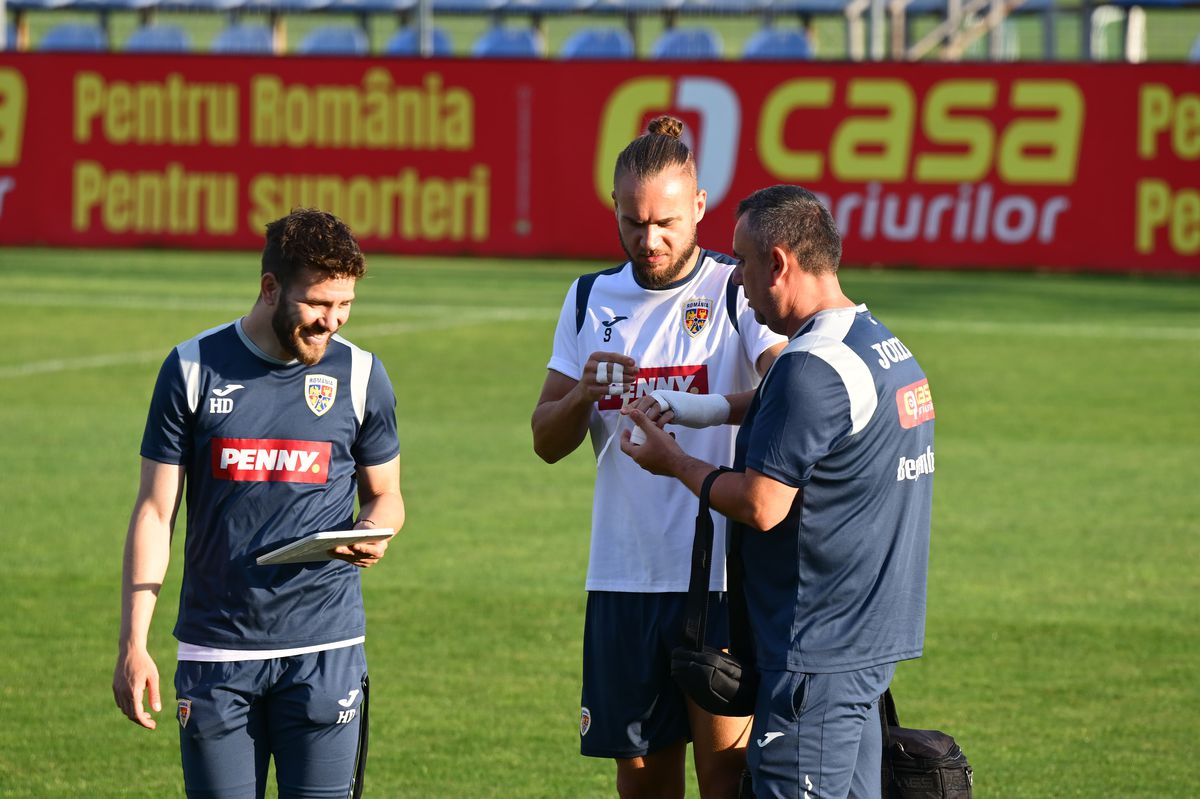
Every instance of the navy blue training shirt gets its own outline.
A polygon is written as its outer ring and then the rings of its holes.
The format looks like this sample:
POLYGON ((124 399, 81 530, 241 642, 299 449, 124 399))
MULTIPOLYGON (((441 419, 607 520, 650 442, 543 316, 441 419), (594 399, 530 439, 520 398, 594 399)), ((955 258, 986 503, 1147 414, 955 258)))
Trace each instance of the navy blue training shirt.
POLYGON ((768 533, 739 524, 748 610, 760 668, 811 673, 848 671, 920 656, 923 645, 934 453, 934 412, 927 379, 910 351, 862 306, 818 312, 789 342, 758 389, 738 435, 734 468, 755 470, 800 491, 787 517, 768 533))
POLYGON ((184 465, 186 472, 187 528, 179 617, 174 632, 179 641, 201 646, 246 650, 306 647, 363 636, 365 625, 358 568, 340 560, 258 567, 255 558, 279 546, 318 531, 347 529, 352 526, 357 492, 356 467, 384 464, 398 455, 394 392, 383 366, 375 357, 335 335, 319 364, 281 363, 256 348, 236 322, 206 332, 176 347, 165 360, 155 387, 141 448, 141 456, 163 463, 184 465))

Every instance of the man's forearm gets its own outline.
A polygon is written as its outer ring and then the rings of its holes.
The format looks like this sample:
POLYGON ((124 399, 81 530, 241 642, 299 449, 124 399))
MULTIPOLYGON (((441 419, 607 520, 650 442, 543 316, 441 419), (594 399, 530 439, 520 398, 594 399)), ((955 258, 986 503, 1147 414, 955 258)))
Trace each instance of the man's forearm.
POLYGON ((580 399, 574 391, 559 399, 541 403, 535 409, 531 422, 532 426, 535 452, 546 462, 553 463, 568 455, 576 449, 586 437, 593 406, 586 396, 580 399))
POLYGON ((361 506, 356 525, 363 525, 369 523, 368 527, 383 528, 389 528, 398 531, 402 528, 406 518, 406 511, 401 493, 387 492, 373 497, 361 506))

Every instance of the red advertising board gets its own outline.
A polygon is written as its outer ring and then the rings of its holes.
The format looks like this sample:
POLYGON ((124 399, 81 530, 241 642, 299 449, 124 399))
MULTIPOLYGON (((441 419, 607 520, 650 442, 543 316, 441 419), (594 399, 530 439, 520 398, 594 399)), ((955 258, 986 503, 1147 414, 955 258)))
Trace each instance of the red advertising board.
POLYGON ((126 55, 0 54, 0 244, 256 248, 265 223, 298 205, 324 207, 345 218, 371 252, 618 258, 610 195, 615 154, 657 113, 671 113, 685 120, 708 203, 701 244, 728 249, 737 200, 759 187, 779 183, 803 184, 825 199, 844 234, 847 263, 1200 272, 1200 72, 1188 65, 609 63, 126 55))

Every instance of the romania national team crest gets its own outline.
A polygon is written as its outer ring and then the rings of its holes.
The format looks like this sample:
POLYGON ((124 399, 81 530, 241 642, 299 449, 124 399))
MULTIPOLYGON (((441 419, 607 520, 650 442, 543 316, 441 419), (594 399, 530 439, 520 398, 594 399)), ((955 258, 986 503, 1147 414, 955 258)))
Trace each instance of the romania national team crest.
POLYGON ((337 391, 337 379, 328 376, 317 374, 308 374, 305 380, 305 398, 308 406, 313 413, 319 417, 325 414, 334 404, 337 391))
POLYGON ((177 716, 179 723, 182 728, 186 728, 191 714, 192 700, 188 699, 182 699, 178 701, 177 716))
POLYGON ((586 706, 581 708, 580 731, 581 737, 586 735, 590 729, 592 719, 590 710, 586 706))
POLYGON ((711 315, 712 301, 706 298, 692 298, 685 303, 683 313, 683 327, 691 337, 697 336, 705 327, 711 315))

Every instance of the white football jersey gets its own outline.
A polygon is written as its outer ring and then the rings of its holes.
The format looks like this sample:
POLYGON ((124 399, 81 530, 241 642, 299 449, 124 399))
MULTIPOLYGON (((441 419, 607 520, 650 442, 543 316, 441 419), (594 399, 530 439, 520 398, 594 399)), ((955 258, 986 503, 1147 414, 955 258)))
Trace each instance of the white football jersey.
MULTIPOLYGON (((578 381, 591 352, 621 352, 634 358, 639 370, 635 385, 624 395, 602 399, 591 413, 590 432, 597 463, 587 590, 642 593, 687 591, 698 500, 679 480, 648 474, 620 450, 619 435, 633 423, 619 414, 622 404, 661 388, 696 393, 732 394, 754 389, 760 380, 755 365, 762 352, 784 339, 756 322, 740 287, 730 281, 735 262, 727 256, 702 249, 696 270, 686 279, 663 289, 645 289, 635 281, 631 264, 576 279, 567 295, 556 330, 553 353, 547 367, 578 381)), ((668 424, 686 453, 721 466, 732 464, 736 426, 726 425, 699 430, 668 424)), ((711 590, 724 590, 725 519, 714 511, 715 531, 711 590)))

